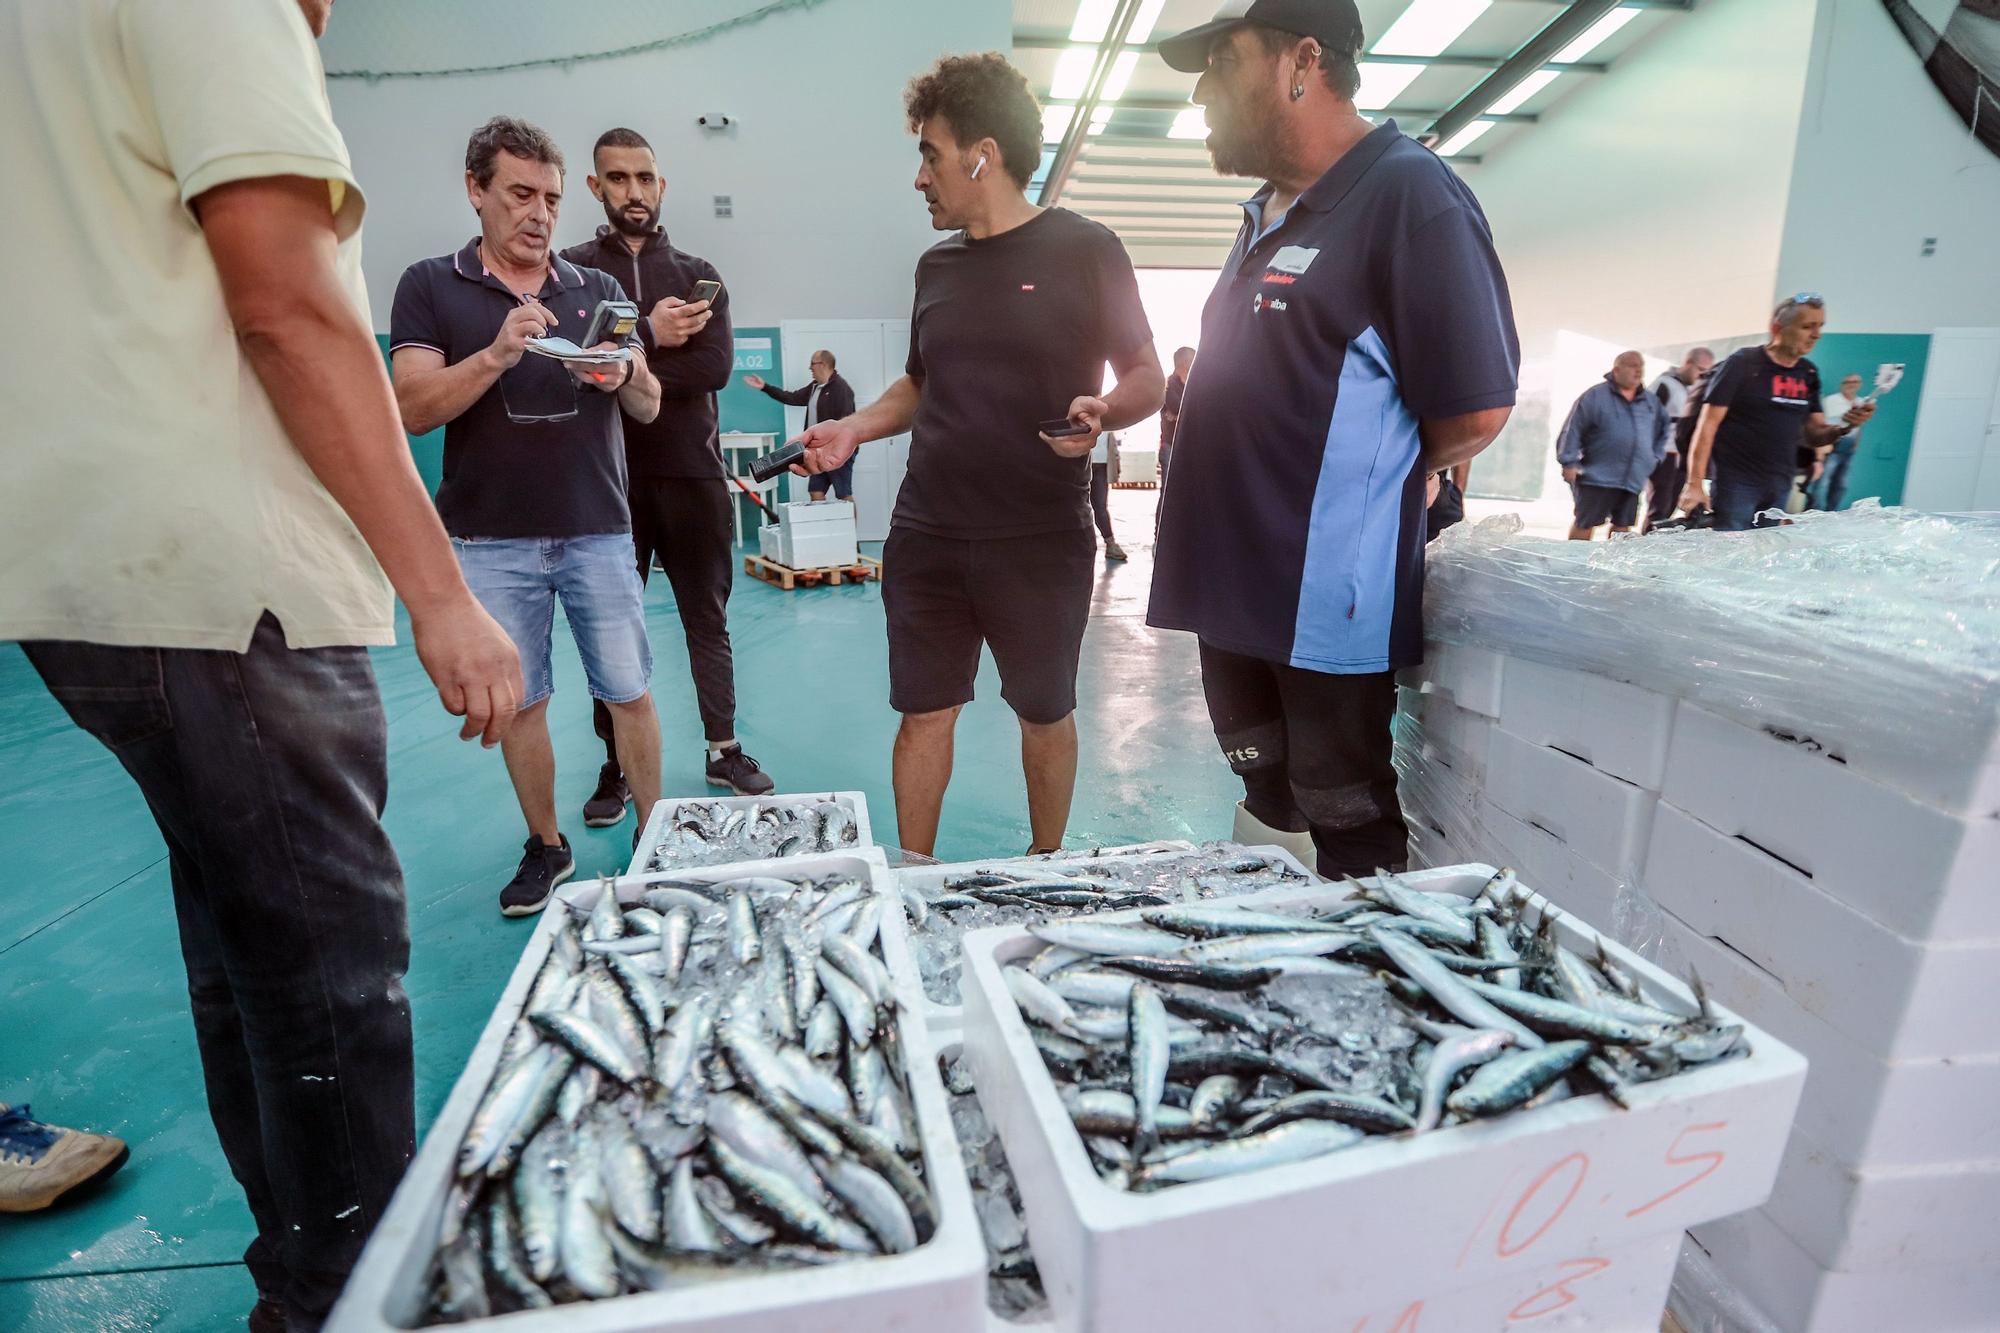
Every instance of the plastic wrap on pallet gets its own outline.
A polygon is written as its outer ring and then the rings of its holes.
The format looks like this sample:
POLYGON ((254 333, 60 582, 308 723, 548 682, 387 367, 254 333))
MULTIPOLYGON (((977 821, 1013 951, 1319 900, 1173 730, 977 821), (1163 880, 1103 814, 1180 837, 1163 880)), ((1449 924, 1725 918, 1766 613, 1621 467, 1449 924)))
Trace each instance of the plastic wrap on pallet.
POLYGON ((1456 526, 1427 549, 1426 632, 1430 638, 1608 676, 1694 702, 1740 721, 1810 740, 1826 733, 1890 751, 1976 765, 1988 754, 2000 725, 2000 521, 1982 516, 1928 514, 1869 502, 1841 514, 1803 513, 1795 523, 1745 533, 1663 532, 1638 540, 1583 543, 1528 537, 1514 514, 1456 526))
POLYGON ((1666 1308, 1686 1333, 1784 1333, 1778 1324, 1765 1314, 1749 1296, 1736 1289, 1703 1248, 1690 1237, 1684 1237, 1666 1308))

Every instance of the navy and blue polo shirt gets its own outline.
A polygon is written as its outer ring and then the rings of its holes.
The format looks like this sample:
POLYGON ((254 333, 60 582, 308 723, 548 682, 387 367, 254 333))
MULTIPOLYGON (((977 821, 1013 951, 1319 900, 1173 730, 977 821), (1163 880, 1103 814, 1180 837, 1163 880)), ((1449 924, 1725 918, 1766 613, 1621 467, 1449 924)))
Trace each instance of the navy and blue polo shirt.
MULTIPOLYGON (((560 361, 528 352, 445 429, 443 476, 435 504, 451 536, 496 538, 563 537, 630 531, 626 457, 617 395, 578 386, 560 361)), ((520 299, 483 266, 476 237, 457 254, 418 261, 404 271, 391 312, 391 350, 420 345, 440 352, 451 366, 488 348, 520 299)), ((619 283, 608 274, 552 256, 550 269, 537 298, 557 316, 551 333, 580 342, 599 301, 627 299, 619 283)))
POLYGON ((1471 192, 1434 154, 1401 134, 1391 120, 1369 134, 1302 195, 1274 228, 1262 221, 1270 187, 1245 203, 1246 222, 1205 308, 1198 356, 1186 386, 1162 512, 1148 624, 1195 633, 1225 651, 1335 675, 1377 672, 1420 662, 1425 492, 1418 422, 1514 404, 1520 355, 1507 286, 1484 216, 1471 192))

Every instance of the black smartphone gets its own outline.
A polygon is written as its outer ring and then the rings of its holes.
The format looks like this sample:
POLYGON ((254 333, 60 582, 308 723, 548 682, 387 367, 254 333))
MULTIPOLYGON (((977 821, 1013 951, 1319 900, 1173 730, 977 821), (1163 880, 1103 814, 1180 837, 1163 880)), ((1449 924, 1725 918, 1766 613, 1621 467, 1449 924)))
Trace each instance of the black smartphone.
POLYGON ((689 299, 690 304, 702 302, 712 302, 720 293, 723 285, 717 280, 700 280, 695 284, 689 299))
POLYGON ((1075 423, 1066 417, 1038 423, 1037 431, 1052 438, 1072 437, 1089 433, 1091 428, 1086 425, 1075 423))

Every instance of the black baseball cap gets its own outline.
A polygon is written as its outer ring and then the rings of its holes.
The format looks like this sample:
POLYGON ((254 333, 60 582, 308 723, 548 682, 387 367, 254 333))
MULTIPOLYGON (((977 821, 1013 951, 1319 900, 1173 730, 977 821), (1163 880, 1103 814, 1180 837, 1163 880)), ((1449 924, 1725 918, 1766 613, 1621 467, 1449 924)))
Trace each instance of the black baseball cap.
POLYGON ((1201 73, 1206 69, 1208 52, 1216 39, 1249 22, 1317 39, 1328 49, 1342 53, 1357 53, 1363 46, 1362 23, 1354 0, 1224 0, 1212 20, 1159 42, 1156 50, 1170 67, 1180 72, 1201 73))

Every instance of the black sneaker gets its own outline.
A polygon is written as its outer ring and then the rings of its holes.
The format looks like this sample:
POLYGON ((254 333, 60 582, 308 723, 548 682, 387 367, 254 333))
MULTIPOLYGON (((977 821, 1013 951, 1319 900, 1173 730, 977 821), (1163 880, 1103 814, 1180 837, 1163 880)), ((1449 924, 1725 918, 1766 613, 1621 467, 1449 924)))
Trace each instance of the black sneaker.
POLYGON ((719 758, 709 758, 705 776, 710 786, 727 788, 742 796, 758 797, 770 794, 775 785, 772 779, 762 771, 760 765, 743 751, 740 745, 733 745, 722 752, 719 758))
POLYGON ((288 1326, 281 1302, 261 1294, 246 1320, 248 1333, 287 1333, 288 1326))
POLYGON ((499 898, 502 914, 511 917, 535 914, 543 910, 555 888, 575 874, 575 862, 567 837, 560 837, 560 846, 550 847, 532 833, 524 845, 524 855, 513 878, 503 889, 499 898))
POLYGON ((624 818, 627 804, 631 799, 629 789, 618 767, 607 761, 601 768, 596 788, 591 797, 584 803, 582 814, 585 825, 592 827, 607 827, 615 825, 624 818))

